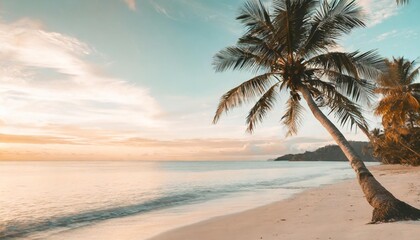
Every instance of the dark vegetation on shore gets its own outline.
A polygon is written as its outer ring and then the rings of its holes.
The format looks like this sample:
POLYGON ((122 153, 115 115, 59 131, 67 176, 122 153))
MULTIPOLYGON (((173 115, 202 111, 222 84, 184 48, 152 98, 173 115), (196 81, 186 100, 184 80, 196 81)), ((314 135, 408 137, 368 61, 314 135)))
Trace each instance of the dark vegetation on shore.
MULTIPOLYGON (((287 154, 274 159, 274 161, 348 161, 346 157, 338 145, 328 145, 318 149, 314 151, 307 151, 303 153, 295 154, 287 154)), ((351 141, 350 144, 355 150, 359 155, 363 157, 364 161, 369 162, 377 162, 378 160, 374 158, 371 150, 367 148, 369 144, 368 142, 355 141, 351 141)))

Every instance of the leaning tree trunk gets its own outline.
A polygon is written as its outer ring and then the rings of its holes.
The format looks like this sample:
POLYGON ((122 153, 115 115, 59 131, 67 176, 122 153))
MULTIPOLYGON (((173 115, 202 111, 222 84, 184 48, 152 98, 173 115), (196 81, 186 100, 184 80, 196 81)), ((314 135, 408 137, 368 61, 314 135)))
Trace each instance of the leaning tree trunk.
POLYGON ((302 86, 299 90, 306 101, 311 111, 315 117, 331 135, 343 152, 349 161, 351 166, 357 174, 358 181, 362 189, 369 204, 374 208, 371 222, 373 223, 394 221, 403 220, 420 220, 420 210, 413 207, 399 200, 395 197, 377 181, 371 173, 366 167, 364 163, 343 135, 337 128, 325 115, 319 108, 313 99, 309 91, 306 87, 302 86))

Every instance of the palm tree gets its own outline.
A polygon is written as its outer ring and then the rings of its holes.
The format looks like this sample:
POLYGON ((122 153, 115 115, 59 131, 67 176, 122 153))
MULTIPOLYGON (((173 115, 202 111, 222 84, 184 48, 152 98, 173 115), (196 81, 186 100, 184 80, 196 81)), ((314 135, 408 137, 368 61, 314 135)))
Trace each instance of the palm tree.
POLYGON ((419 75, 420 67, 415 68, 415 61, 409 61, 401 57, 399 58, 395 58, 391 61, 385 59, 385 62, 387 69, 377 80, 378 85, 375 91, 383 96, 375 110, 375 114, 382 117, 382 123, 385 132, 384 137, 400 145, 412 153, 418 158, 420 154, 406 143, 403 137, 404 135, 408 135, 415 127, 418 127, 418 122, 420 111, 420 83, 415 83, 416 79, 419 75))
POLYGON ((419 74, 420 67, 415 68, 415 61, 410 62, 402 57, 400 58, 393 58, 393 61, 385 60, 385 63, 387 67, 387 71, 378 78, 378 86, 375 91, 383 96, 375 110, 376 115, 382 116, 382 122, 385 128, 395 128, 393 129, 405 128, 407 122, 413 129, 415 122, 415 115, 420 112, 420 83, 414 82, 419 74))
POLYGON ((387 131, 383 131, 379 129, 373 129, 371 133, 371 139, 369 147, 372 150, 373 156, 378 157, 382 163, 389 164, 406 164, 414 166, 420 165, 420 155, 413 149, 420 149, 420 127, 416 127, 412 129, 411 128, 409 133, 405 134, 398 133, 398 139, 393 136, 389 137, 389 134, 393 135, 395 133, 387 131))
POLYGON ((356 173, 360 185, 370 205, 374 208, 372 222, 376 222, 420 218, 420 210, 413 207, 397 199, 376 180, 340 131, 326 116, 321 109, 328 109, 329 113, 337 117, 341 124, 348 124, 352 127, 358 127, 367 133, 367 124, 361 113, 360 106, 352 101, 368 101, 373 92, 372 85, 365 79, 376 79, 381 72, 383 61, 374 51, 348 53, 328 50, 337 46, 339 37, 357 27, 361 27, 365 25, 361 19, 361 10, 354 1, 340 0, 327 1, 307 0, 273 0, 272 8, 268 8, 258 1, 248 1, 241 9, 237 18, 247 29, 234 46, 228 47, 217 53, 214 58, 214 66, 216 71, 248 69, 257 75, 225 93, 221 98, 213 122, 217 123, 222 113, 258 98, 247 117, 247 131, 252 132, 257 124, 266 116, 267 112, 273 109, 277 98, 281 92, 289 93, 285 111, 281 121, 288 129, 288 135, 296 134, 301 120, 303 108, 301 104, 302 98, 306 102, 313 115, 327 130, 345 154, 356 173))

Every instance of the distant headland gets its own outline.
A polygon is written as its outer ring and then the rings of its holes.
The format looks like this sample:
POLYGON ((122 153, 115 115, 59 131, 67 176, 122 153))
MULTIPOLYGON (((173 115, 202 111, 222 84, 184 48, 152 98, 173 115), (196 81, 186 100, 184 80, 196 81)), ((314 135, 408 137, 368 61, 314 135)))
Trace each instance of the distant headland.
MULTIPOLYGON (((348 161, 347 159, 341 150, 337 145, 328 145, 318 149, 314 151, 307 151, 303 153, 295 154, 287 154, 274 159, 274 161, 348 161)), ((379 161, 372 156, 372 151, 368 147, 368 142, 355 141, 351 141, 350 144, 357 152, 362 158, 366 162, 377 162, 379 161)))

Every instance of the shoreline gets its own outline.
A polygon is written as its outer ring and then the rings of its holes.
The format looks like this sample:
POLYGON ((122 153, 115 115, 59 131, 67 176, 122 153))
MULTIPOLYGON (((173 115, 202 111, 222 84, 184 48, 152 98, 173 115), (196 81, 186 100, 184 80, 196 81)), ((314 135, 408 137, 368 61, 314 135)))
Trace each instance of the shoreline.
MULTIPOLYGON (((79 168, 87 169, 91 168, 94 174, 102 174, 93 182, 89 182, 88 192, 84 190, 78 192, 84 196, 75 202, 91 201, 93 205, 99 202, 116 202, 113 196, 117 193, 122 193, 116 199, 122 200, 120 204, 116 203, 113 207, 95 208, 102 211, 75 211, 73 206, 67 210, 65 205, 62 211, 74 211, 68 214, 62 214, 60 219, 48 216, 54 216, 55 208, 50 211, 44 211, 39 215, 48 217, 57 223, 76 218, 76 220, 63 227, 48 224, 44 221, 40 222, 33 221, 33 225, 23 226, 17 230, 26 231, 27 238, 55 240, 78 239, 147 239, 164 232, 220 216, 241 212, 285 199, 308 189, 343 181, 352 177, 353 175, 347 163, 306 162, 294 163, 278 163, 256 161, 247 163, 238 162, 222 164, 211 162, 207 163, 195 162, 186 164, 182 163, 166 163, 155 166, 140 164, 111 164, 119 167, 114 171, 109 171, 103 175, 103 168, 109 169, 109 166, 100 166, 90 163, 62 163, 46 164, 41 166, 34 164, 40 173, 45 169, 57 168, 56 175, 63 176, 65 181, 60 181, 65 185, 70 182, 74 185, 80 186, 93 175, 85 170, 83 175, 79 175, 79 168), (121 182, 113 183, 108 192, 113 195, 105 195, 103 200, 96 197, 103 192, 104 183, 109 183, 108 179, 116 175, 121 177, 121 182), (150 200, 145 202, 128 200, 136 196, 142 196, 152 190, 162 194, 156 195, 149 194, 150 200), (140 182, 156 179, 149 191, 142 191, 140 182), (44 228, 42 230, 30 229, 31 226, 44 228), (73 177, 76 172, 79 177, 75 183, 73 177), (59 172, 64 169, 73 169, 70 171, 59 172), (80 219, 78 212, 84 213, 80 219), (130 177, 123 177, 122 173, 126 174, 130 177), (153 172, 149 169, 159 169, 153 172), (138 174, 143 172, 148 174, 138 174)), ((59 195, 64 199, 71 199, 76 192, 66 191, 59 195)), ((10 201, 11 208, 20 200, 10 201)), ((55 183, 51 188, 51 192, 55 192, 55 183)), ((11 163, 10 167, 22 168, 11 163)), ((33 201, 29 198, 27 202, 33 201)))
MULTIPOLYGON (((367 224, 371 217, 372 209, 365 199, 356 179, 350 179, 312 189, 308 189, 289 198, 266 205, 241 212, 212 218, 165 232, 148 239, 149 240, 179 240, 190 239, 211 240, 216 239, 220 240, 275 239, 303 239, 356 239, 360 240, 389 239, 416 239, 420 234, 420 221, 409 221, 379 224, 367 224)), ((396 165, 382 165, 369 167, 377 179, 398 198, 416 207, 420 207, 420 167, 412 167, 396 165)))

